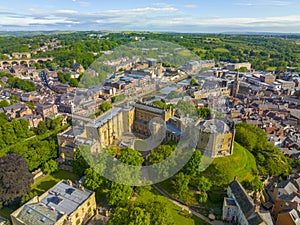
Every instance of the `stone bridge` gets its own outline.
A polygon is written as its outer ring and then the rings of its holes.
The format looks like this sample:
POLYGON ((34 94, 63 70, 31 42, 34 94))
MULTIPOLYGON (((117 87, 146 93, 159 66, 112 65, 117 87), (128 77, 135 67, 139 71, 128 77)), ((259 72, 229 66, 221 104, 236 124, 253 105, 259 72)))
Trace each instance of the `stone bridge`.
POLYGON ((0 68, 2 69, 6 69, 15 65, 25 65, 29 66, 35 63, 39 63, 49 61, 53 61, 54 58, 52 57, 50 58, 41 58, 23 59, 14 59, 4 60, 0 60, 0 68))

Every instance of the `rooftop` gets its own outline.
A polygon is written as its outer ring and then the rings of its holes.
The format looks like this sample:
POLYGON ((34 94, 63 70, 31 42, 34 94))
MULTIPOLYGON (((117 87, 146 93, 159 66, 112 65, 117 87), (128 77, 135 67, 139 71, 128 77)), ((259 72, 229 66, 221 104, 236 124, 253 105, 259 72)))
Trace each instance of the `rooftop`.
POLYGON ((232 183, 229 184, 229 186, 234 196, 236 201, 240 207, 244 215, 246 215, 254 209, 254 204, 252 200, 248 195, 245 190, 239 182, 235 179, 232 183))
POLYGON ((45 194, 39 202, 25 204, 17 216, 18 218, 26 224, 35 225, 52 225, 56 223, 61 217, 65 215, 70 215, 82 204, 91 196, 93 192, 82 188, 82 190, 63 180, 57 184, 47 192, 45 194))
POLYGON ((118 114, 122 112, 122 108, 118 107, 115 107, 113 108, 107 112, 96 119, 95 121, 88 124, 89 127, 96 128, 101 127, 114 117, 118 115, 118 114))
POLYGON ((164 109, 161 109, 156 107, 143 104, 137 103, 135 105, 136 108, 152 112, 158 114, 162 114, 164 111, 164 109))

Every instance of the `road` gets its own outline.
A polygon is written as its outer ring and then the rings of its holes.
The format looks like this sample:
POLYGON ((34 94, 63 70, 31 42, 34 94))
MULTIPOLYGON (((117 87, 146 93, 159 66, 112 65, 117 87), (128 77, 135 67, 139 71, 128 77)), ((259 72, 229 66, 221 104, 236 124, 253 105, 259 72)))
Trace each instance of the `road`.
POLYGON ((189 211, 194 215, 201 219, 207 223, 214 225, 224 225, 226 224, 221 221, 215 220, 216 221, 211 221, 210 219, 203 215, 191 209, 186 205, 184 203, 180 202, 176 199, 171 196, 165 191, 156 185, 154 183, 152 186, 170 201, 174 204, 182 208, 187 211, 189 211))

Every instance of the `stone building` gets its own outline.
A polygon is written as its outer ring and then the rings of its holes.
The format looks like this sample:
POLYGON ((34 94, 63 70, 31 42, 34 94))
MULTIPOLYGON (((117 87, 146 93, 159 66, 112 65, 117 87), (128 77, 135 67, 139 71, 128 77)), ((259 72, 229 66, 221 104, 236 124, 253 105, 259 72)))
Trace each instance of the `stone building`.
POLYGON ((60 159, 65 163, 71 163, 74 157, 74 153, 77 147, 78 147, 82 145, 86 145, 90 147, 91 152, 98 153, 100 150, 100 148, 96 141, 91 139, 86 138, 83 136, 86 136, 84 131, 82 128, 74 127, 70 128, 63 132, 58 134, 57 137, 59 147, 59 151, 60 159))
POLYGON ((200 122, 198 126, 199 128, 199 137, 198 141, 197 148, 200 149, 203 155, 213 158, 225 156, 230 155, 233 153, 234 140, 235 130, 233 122, 225 121, 217 119, 213 119, 211 120, 207 120, 200 122))
POLYGON ((251 63, 245 62, 243 63, 230 63, 226 65, 226 68, 231 71, 234 71, 239 69, 243 67, 247 68, 247 70, 251 70, 251 63))
POLYGON ((118 107, 115 107, 99 117, 93 122, 86 126, 86 137, 95 140, 99 140, 101 148, 109 146, 114 144, 116 145, 122 136, 126 133, 131 132, 133 124, 134 118, 134 108, 130 107, 126 107, 122 108, 118 107))
POLYGON ((85 224, 89 219, 95 215, 96 211, 95 193, 86 189, 82 186, 74 186, 71 181, 63 180, 57 184, 45 193, 40 196, 35 197, 11 214, 12 224, 15 225, 78 225, 85 224))
POLYGON ((149 105, 141 103, 136 103, 135 106, 134 120, 133 127, 133 132, 138 136, 142 138, 146 138, 150 136, 151 134, 150 130, 149 129, 149 124, 152 119, 157 118, 161 119, 163 121, 162 122, 166 123, 173 115, 174 117, 174 111, 171 109, 167 110, 151 105, 149 105))
POLYGON ((41 115, 42 115, 44 119, 47 118, 49 118, 57 115, 58 111, 58 109, 56 105, 54 104, 49 104, 41 105, 41 104, 36 106, 36 112, 41 115))
POLYGON ((247 193, 246 191, 235 177, 234 181, 229 184, 227 191, 227 198, 224 198, 222 217, 223 220, 229 221, 236 222, 241 225, 273 225, 273 222, 269 213, 260 211, 258 207, 256 207, 253 201, 247 193))
MULTIPOLYGON (((162 144, 170 141, 179 142, 181 137, 186 135, 186 127, 192 124, 197 125, 192 127, 195 137, 195 147, 201 150, 204 155, 212 158, 230 155, 233 153, 234 135, 235 130, 233 122, 222 120, 208 120, 197 122, 195 118, 183 117, 173 109, 165 109, 157 107, 151 104, 141 103, 137 103, 133 106, 121 107, 114 107, 94 120, 86 122, 86 124, 81 124, 82 131, 76 134, 72 130, 68 130, 58 135, 58 140, 61 158, 68 162, 73 159, 75 149, 79 146, 81 142, 87 144, 92 147, 92 152, 100 152, 103 148, 115 145, 122 145, 123 140, 127 143, 134 143, 135 139, 140 138, 146 141, 150 149, 157 147, 157 144, 162 144)), ((75 121, 73 124, 76 127, 75 121)))

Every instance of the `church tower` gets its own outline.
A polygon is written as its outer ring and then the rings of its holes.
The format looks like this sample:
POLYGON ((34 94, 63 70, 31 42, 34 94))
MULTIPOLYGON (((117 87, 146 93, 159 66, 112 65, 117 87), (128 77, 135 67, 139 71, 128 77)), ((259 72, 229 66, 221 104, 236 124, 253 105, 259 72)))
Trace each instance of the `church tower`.
POLYGON ((239 72, 238 71, 235 77, 235 80, 232 87, 232 91, 231 95, 234 97, 238 97, 237 96, 239 92, 240 84, 239 76, 239 72))

